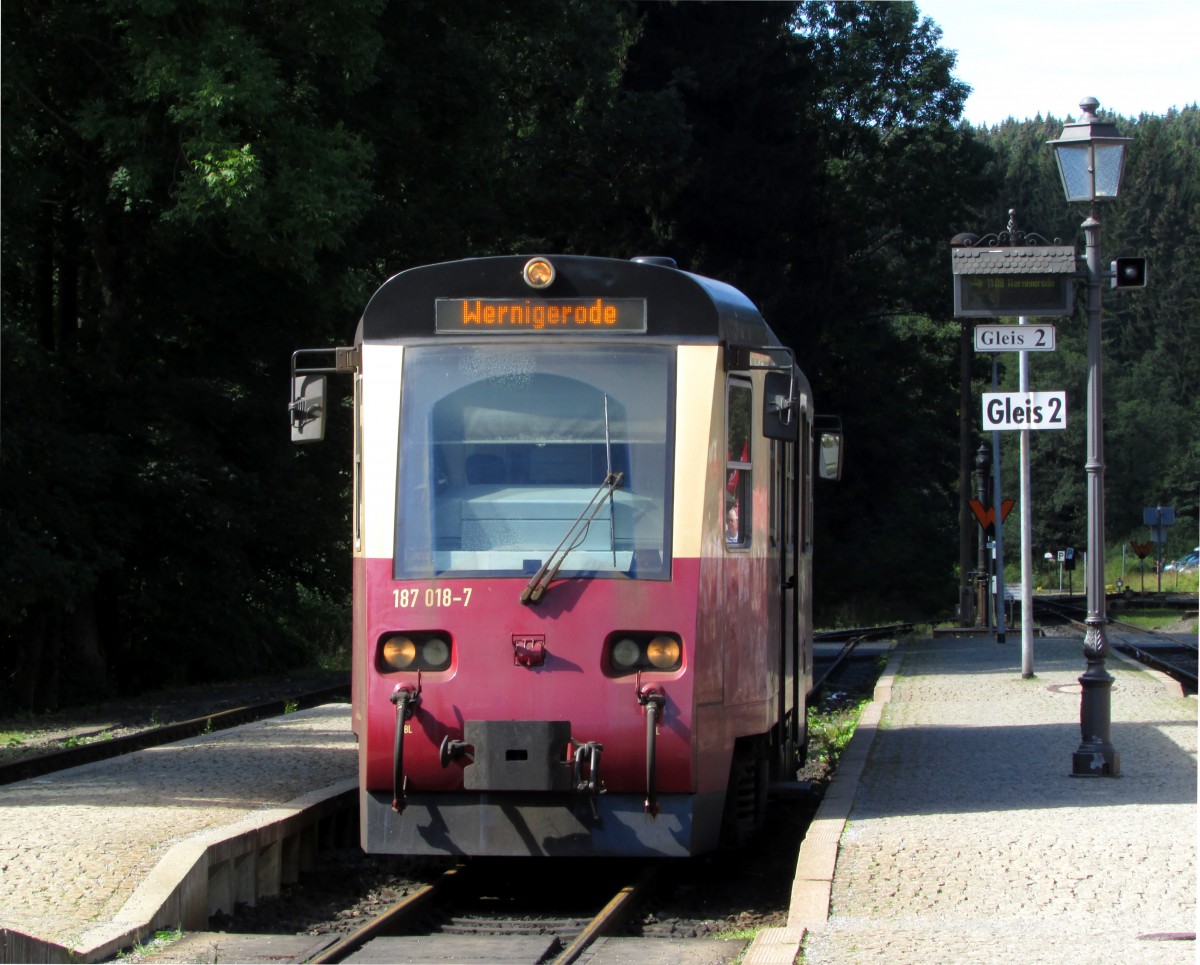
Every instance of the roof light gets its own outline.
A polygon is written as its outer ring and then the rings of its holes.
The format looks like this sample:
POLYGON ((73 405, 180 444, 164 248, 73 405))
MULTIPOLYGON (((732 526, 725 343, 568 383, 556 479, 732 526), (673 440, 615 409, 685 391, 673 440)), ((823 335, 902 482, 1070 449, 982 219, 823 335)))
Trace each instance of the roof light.
POLYGON ((549 260, 543 257, 538 257, 529 260, 525 265, 523 271, 523 278, 530 287, 537 289, 543 289, 547 287, 554 281, 556 274, 555 268, 549 260))

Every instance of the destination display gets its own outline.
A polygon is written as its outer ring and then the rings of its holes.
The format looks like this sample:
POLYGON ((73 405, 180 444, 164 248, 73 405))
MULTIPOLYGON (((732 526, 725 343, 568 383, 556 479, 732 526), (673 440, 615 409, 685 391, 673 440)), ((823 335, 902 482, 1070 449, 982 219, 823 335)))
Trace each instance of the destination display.
POLYGON ((645 333, 647 329, 646 298, 581 298, 535 299, 498 299, 476 298, 436 300, 435 331, 441 334, 536 334, 555 333, 578 334, 645 333))
POLYGON ((1054 351, 1056 347, 1056 331, 1053 325, 976 325, 974 332, 974 346, 976 351, 985 352, 1028 351, 1054 351))
POLYGON ((1048 391, 1044 392, 984 393, 982 397, 983 403, 983 431, 1008 430, 1022 430, 1065 429, 1067 425, 1067 412, 1066 391, 1048 391))
POLYGON ((1072 276, 1059 274, 956 274, 954 278, 955 316, 1060 316, 1073 314, 1074 308, 1072 276))

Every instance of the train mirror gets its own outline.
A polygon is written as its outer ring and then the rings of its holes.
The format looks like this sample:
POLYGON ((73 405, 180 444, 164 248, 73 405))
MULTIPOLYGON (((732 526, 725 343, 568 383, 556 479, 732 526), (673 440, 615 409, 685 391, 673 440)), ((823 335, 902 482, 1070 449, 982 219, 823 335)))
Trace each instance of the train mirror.
POLYGON ((840 431, 822 430, 819 435, 818 471, 820 478, 837 481, 841 478, 842 466, 842 435, 840 431))
POLYGON ((293 377, 292 401, 289 407, 292 442, 299 444, 322 441, 324 436, 325 422, 326 376, 298 375, 293 377))
POLYGON ((763 435, 768 438, 795 442, 798 438, 798 420, 796 416, 796 405, 793 395, 794 383, 790 373, 781 371, 769 371, 765 375, 762 425, 763 435))

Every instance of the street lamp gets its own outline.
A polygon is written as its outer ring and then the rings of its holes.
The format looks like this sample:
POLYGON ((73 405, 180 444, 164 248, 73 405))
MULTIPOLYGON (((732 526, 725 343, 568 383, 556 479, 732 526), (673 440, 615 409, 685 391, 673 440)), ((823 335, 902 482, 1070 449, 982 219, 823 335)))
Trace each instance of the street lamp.
POLYGON ((1086 583, 1088 614, 1083 652, 1088 667, 1079 679, 1082 688, 1080 718, 1082 741, 1072 758, 1072 776, 1120 776, 1120 758, 1110 740, 1112 678, 1104 664, 1110 652, 1106 632, 1104 487, 1101 334, 1101 262, 1098 202, 1115 200, 1120 189, 1127 143, 1132 139, 1119 136, 1116 125, 1096 119, 1097 100, 1090 96, 1079 103, 1084 116, 1077 122, 1066 124, 1059 139, 1047 143, 1053 144, 1067 202, 1086 201, 1090 206, 1089 216, 1081 225, 1085 235, 1088 334, 1087 447, 1088 545, 1086 583))

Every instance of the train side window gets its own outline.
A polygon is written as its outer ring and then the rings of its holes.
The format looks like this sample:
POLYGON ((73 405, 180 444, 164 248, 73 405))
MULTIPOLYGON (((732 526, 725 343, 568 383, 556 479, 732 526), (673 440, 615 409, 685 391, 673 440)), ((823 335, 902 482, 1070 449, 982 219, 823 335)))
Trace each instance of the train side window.
POLYGON ((726 542, 729 547, 746 547, 750 546, 751 520, 751 470, 752 410, 753 392, 750 382, 746 378, 730 377, 727 387, 727 409, 726 413, 727 441, 726 478, 724 514, 726 542))

